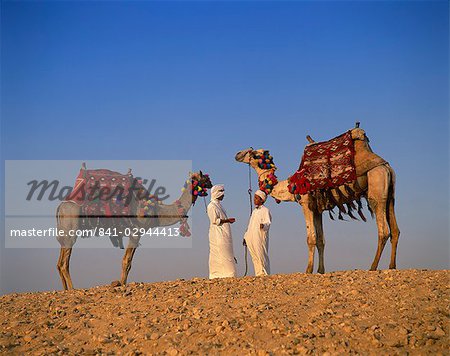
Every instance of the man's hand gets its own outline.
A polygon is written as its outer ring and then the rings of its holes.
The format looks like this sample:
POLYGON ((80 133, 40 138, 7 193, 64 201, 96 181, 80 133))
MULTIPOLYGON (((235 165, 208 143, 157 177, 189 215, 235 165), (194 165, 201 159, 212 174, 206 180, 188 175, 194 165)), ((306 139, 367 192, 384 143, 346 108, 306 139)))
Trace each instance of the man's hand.
POLYGON ((234 218, 229 218, 227 219, 222 219, 220 220, 220 224, 230 223, 231 224, 235 222, 237 220, 234 218))

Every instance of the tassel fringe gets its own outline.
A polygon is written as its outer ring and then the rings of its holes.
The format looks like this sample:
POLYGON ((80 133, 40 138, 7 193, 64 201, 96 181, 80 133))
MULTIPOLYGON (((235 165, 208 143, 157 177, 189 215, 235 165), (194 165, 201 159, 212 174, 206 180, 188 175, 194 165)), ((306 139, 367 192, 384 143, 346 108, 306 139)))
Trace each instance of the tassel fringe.
POLYGON ((360 189, 355 181, 353 188, 347 185, 339 188, 326 189, 314 191, 309 194, 309 208, 321 213, 328 209, 328 214, 331 220, 336 220, 336 213, 332 210, 336 207, 338 208, 338 212, 337 216, 339 220, 347 221, 344 217, 344 215, 348 215, 352 220, 361 220, 365 222, 367 221, 366 217, 363 212, 363 206, 361 198, 365 199, 367 203, 367 208, 370 213, 372 218, 374 218, 374 213, 366 196, 354 191, 354 189, 360 189))

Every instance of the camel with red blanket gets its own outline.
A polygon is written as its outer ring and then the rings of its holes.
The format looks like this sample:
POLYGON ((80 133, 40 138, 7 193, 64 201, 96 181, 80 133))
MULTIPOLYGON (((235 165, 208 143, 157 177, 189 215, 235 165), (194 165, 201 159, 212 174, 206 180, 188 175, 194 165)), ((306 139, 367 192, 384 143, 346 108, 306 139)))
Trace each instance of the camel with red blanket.
POLYGON ((391 239, 391 256, 389 268, 396 269, 396 252, 400 232, 397 224, 394 210, 395 172, 386 161, 374 153, 369 145, 369 140, 357 122, 355 128, 327 142, 316 143, 308 136, 309 143, 305 149, 299 169, 288 179, 279 182, 275 174, 276 169, 269 151, 248 149, 238 152, 235 157, 236 161, 249 164, 258 174, 259 188, 272 196, 278 203, 282 201, 299 203, 302 207, 306 224, 309 258, 306 273, 312 273, 314 264, 314 252, 317 247, 319 258, 318 273, 324 273, 324 251, 325 243, 323 230, 322 213, 327 209, 333 220, 333 209, 337 207, 339 219, 343 220, 343 213, 356 220, 354 213, 357 213, 362 220, 366 221, 362 209, 361 198, 366 198, 370 212, 375 215, 378 231, 378 247, 370 270, 376 270, 387 239, 391 239))
MULTIPOLYGON (((119 173, 103 169, 99 170, 87 170, 84 163, 71 194, 58 206, 56 214, 58 230, 65 232, 64 236, 58 236, 57 238, 61 246, 60 254, 57 265, 64 289, 72 289, 73 286, 69 270, 70 258, 77 236, 71 236, 70 232, 83 231, 98 231, 100 227, 105 231, 109 228, 113 233, 120 232, 130 239, 123 258, 121 280, 113 282, 113 285, 125 285, 130 270, 133 257, 143 232, 156 227, 171 226, 181 222, 178 232, 182 236, 190 236, 189 227, 186 214, 199 196, 206 196, 208 189, 213 186, 208 175, 201 172, 191 174, 185 184, 180 198, 173 203, 166 205, 154 195, 150 194, 140 181, 131 175, 131 171, 124 175, 119 173)), ((115 245, 121 245, 122 236, 119 236, 120 243, 116 241, 115 245)))

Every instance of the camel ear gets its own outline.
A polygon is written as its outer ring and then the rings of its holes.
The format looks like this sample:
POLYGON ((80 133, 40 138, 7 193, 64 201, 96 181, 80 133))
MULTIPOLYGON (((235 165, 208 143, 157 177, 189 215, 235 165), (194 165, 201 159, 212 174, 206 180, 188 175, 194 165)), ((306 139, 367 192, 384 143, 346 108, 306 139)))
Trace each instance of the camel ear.
POLYGON ((203 174, 201 170, 198 172, 200 173, 200 177, 203 177, 203 174))

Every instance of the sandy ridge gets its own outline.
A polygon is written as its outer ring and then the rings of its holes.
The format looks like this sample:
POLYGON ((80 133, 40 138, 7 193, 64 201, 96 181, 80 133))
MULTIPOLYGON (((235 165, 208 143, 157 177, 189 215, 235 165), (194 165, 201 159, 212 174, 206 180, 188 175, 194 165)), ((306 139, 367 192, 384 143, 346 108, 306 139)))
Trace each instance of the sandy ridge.
POLYGON ((216 280, 197 279, 155 283, 132 283, 124 287, 103 286, 82 290, 13 294, 0 297, 0 353, 11 354, 30 352, 37 354, 156 354, 160 355, 195 354, 343 354, 420 354, 447 355, 449 348, 449 283, 450 271, 405 270, 368 272, 356 270, 330 273, 323 275, 300 273, 259 278, 251 277, 216 280))

